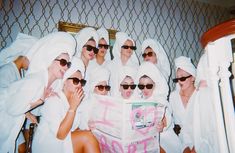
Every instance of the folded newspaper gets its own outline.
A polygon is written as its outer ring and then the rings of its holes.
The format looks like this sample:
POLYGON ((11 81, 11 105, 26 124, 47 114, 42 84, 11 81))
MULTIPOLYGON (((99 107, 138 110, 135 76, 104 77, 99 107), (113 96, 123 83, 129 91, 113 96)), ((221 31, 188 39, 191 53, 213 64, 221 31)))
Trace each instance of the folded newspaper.
POLYGON ((163 106, 155 102, 143 101, 135 101, 119 99, 107 96, 103 96, 95 95, 92 99, 92 106, 90 114, 90 119, 95 123, 95 129, 91 130, 99 142, 102 153, 139 153, 152 152, 156 153, 159 152, 159 144, 158 142, 159 138, 159 134, 157 131, 157 121, 160 121, 162 118, 165 110, 163 106), (158 109, 162 107, 164 109, 158 109))

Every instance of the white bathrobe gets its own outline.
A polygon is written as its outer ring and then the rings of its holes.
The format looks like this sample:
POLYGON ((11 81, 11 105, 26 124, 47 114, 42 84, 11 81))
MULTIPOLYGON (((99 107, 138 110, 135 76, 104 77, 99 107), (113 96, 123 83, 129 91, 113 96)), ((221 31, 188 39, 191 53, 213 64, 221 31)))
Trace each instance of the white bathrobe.
POLYGON ((183 124, 182 133, 183 138, 184 148, 188 146, 191 148, 194 146, 197 153, 219 153, 219 147, 218 143, 219 139, 217 129, 215 115, 213 115, 217 112, 215 112, 214 104, 211 98, 212 94, 211 91, 212 91, 209 79, 209 75, 208 63, 206 55, 204 53, 200 59, 197 69, 197 75, 196 82, 198 86, 201 80, 203 80, 207 82, 207 86, 199 86, 197 91, 196 92, 194 102, 188 106, 190 108, 188 108, 185 120, 183 124))
POLYGON ((71 58, 75 50, 76 42, 72 36, 64 32, 56 32, 46 36, 41 39, 31 48, 29 52, 35 54, 30 54, 32 61, 28 70, 28 74, 25 78, 15 82, 10 85, 3 93, 1 101, 0 116, 0 123, 5 123, 0 125, 0 152, 4 153, 8 152, 13 153, 15 149, 15 141, 19 133, 25 119, 25 113, 30 111, 30 103, 34 102, 38 100, 42 97, 44 90, 48 83, 48 68, 54 59, 62 53, 68 53, 71 58))
POLYGON ((42 71, 31 75, 13 84, 8 88, 7 89, 7 93, 8 95, 6 101, 8 102, 3 105, 3 108, 0 113, 0 123, 4 123, 5 124, 0 124, 0 152, 3 153, 9 152, 14 153, 15 141, 20 130, 24 122, 25 118, 25 113, 30 110, 30 102, 36 101, 36 100, 40 99, 44 90, 44 89, 47 85, 48 80, 48 76, 47 71, 42 71))
MULTIPOLYGON (((33 145, 33 150, 31 150, 35 153, 73 153, 73 149, 71 136, 71 132, 75 130, 77 128, 73 126, 72 128, 64 140, 61 140, 56 137, 59 128, 61 123, 66 115, 69 108, 69 104, 66 97, 62 91, 57 94, 60 96, 54 96, 47 100, 47 103, 45 103, 41 110, 41 116, 40 123, 38 126, 34 136, 33 145)), ((77 120, 77 113, 74 122, 78 121, 77 120)))
POLYGON ((6 64, 1 67, 0 68, 0 90, 4 89, 2 88, 7 88, 11 83, 16 81, 20 79, 21 79, 20 73, 19 72, 14 62, 9 62, 11 63, 6 64))
MULTIPOLYGON (((165 77, 155 65, 149 62, 146 62, 142 63, 138 70, 137 76, 136 79, 136 83, 138 83, 140 78, 144 75, 146 75, 151 78, 154 82, 156 87, 155 88, 153 92, 153 95, 147 99, 146 100, 156 101, 158 103, 165 105, 166 109, 165 115, 167 123, 167 125, 160 134, 160 144, 166 152, 167 153, 178 153, 182 150, 182 146, 180 141, 176 134, 174 133, 173 128, 173 124, 172 113, 171 108, 167 100, 167 97, 169 88, 166 81, 165 77)), ((142 92, 138 89, 136 90, 140 93, 142 92)))

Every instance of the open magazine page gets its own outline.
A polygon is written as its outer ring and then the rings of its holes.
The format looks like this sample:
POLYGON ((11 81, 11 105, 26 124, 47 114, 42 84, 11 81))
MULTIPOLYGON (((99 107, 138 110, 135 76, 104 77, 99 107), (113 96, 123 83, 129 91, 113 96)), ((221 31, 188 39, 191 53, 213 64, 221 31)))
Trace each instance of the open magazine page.
POLYGON ((152 152, 156 153, 159 152, 159 146, 158 139, 159 135, 156 129, 157 117, 157 113, 156 109, 158 105, 156 102, 133 101, 129 101, 115 98, 107 96, 103 96, 95 95, 92 100, 92 108, 90 114, 90 119, 94 121, 95 125, 95 130, 91 130, 99 142, 100 146, 102 152, 106 153, 122 153, 126 152, 130 153, 139 152, 137 153, 146 152, 152 152))

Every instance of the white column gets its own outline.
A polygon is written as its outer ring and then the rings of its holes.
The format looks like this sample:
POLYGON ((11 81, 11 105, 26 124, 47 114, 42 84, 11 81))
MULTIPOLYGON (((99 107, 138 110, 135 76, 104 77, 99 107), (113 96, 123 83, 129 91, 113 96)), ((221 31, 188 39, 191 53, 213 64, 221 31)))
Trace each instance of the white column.
POLYGON ((208 61, 210 72, 210 83, 212 90, 212 95, 211 99, 213 100, 215 111, 216 112, 215 115, 217 128, 218 134, 218 139, 220 151, 222 153, 229 153, 228 148, 226 137, 224 122, 223 114, 222 109, 220 97, 219 85, 218 87, 219 79, 218 75, 219 67, 218 58, 219 58, 217 54, 218 50, 216 43, 213 42, 208 44, 205 49, 208 56, 208 61))
POLYGON ((228 70, 229 66, 231 65, 232 59, 232 54, 231 41, 231 37, 225 37, 220 40, 218 40, 218 45, 219 45, 221 49, 220 54, 220 63, 219 61, 220 67, 219 76, 221 80, 220 83, 221 94, 222 102, 223 109, 226 128, 227 138, 230 152, 232 153, 235 152, 235 115, 234 111, 233 100, 230 83, 229 76, 230 78, 231 74, 228 70))

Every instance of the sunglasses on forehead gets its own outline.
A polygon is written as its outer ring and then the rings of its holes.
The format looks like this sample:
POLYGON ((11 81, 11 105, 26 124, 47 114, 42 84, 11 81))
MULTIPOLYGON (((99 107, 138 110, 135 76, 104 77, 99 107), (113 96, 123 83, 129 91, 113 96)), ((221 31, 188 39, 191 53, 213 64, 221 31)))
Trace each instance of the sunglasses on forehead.
POLYGON ((104 49, 108 49, 109 47, 109 45, 103 44, 98 44, 98 48, 102 48, 103 46, 104 49))
POLYGON ((142 56, 144 58, 148 57, 146 56, 152 57, 154 53, 153 52, 149 52, 147 53, 143 53, 142 56))
POLYGON ((86 82, 87 81, 83 79, 79 79, 75 77, 70 77, 72 78, 67 78, 73 80, 73 84, 76 85, 78 85, 80 82, 81 86, 85 86, 86 82))
POLYGON ((103 86, 105 85, 96 85, 98 86, 94 86, 98 88, 98 90, 103 91, 104 91, 104 88, 106 91, 110 91, 111 87, 108 85, 103 86))
POLYGON ((67 62, 67 60, 63 59, 55 59, 55 61, 59 61, 61 66, 65 67, 63 66, 67 65, 68 68, 70 68, 72 63, 71 62, 67 62))
POLYGON ((96 55, 98 52, 98 48, 94 47, 90 45, 85 45, 82 47, 86 47, 87 51, 89 51, 89 52, 93 50, 93 51, 96 55))
POLYGON ((153 88, 153 84, 148 84, 144 85, 142 84, 138 84, 138 88, 141 90, 145 89, 143 88, 152 89, 153 88))
POLYGON ((189 76, 177 78, 173 79, 173 82, 176 83, 179 81, 185 81, 186 79, 191 77, 193 75, 189 75, 189 76))
POLYGON ((137 49, 136 46, 131 46, 123 45, 122 48, 125 49, 129 49, 130 48, 132 50, 136 50, 137 49))
POLYGON ((137 87, 136 86, 135 84, 129 84, 131 85, 125 84, 120 84, 120 86, 122 86, 124 90, 126 90, 130 88, 132 90, 133 90, 137 87))

